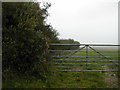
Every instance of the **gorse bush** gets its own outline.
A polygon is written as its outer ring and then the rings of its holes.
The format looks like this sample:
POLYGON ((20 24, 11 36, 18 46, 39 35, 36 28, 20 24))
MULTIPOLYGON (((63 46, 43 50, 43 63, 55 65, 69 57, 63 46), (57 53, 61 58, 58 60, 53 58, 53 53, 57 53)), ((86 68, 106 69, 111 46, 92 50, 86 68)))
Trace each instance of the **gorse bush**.
POLYGON ((3 65, 3 76, 5 71, 13 71, 17 73, 23 74, 36 75, 43 77, 47 74, 46 73, 50 71, 49 69, 51 60, 49 56, 49 52, 47 50, 49 46, 48 44, 49 42, 53 42, 58 40, 57 35, 58 35, 56 31, 52 28, 52 26, 47 24, 46 21, 47 18, 49 14, 48 14, 47 10, 51 5, 47 3, 44 6, 44 8, 41 8, 38 2, 3 2, 2 5, 2 28, 3 28, 2 33, 3 38, 2 39, 2 44, 3 62, 2 67, 3 65))

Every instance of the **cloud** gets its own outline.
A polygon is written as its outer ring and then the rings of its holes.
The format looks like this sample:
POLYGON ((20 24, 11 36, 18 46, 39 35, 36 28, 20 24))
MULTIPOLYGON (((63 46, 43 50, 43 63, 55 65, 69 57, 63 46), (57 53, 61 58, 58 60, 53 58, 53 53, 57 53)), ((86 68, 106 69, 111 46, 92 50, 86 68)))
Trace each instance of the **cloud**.
POLYGON ((50 17, 48 18, 48 22, 52 22, 51 23, 60 33, 60 37, 63 38, 72 38, 79 41, 80 42, 84 43, 88 42, 93 43, 111 43, 116 44, 119 42, 117 41, 118 35, 118 24, 117 26, 118 20, 118 1, 120 0, 48 0, 53 3, 54 3, 50 9, 49 8, 50 17))

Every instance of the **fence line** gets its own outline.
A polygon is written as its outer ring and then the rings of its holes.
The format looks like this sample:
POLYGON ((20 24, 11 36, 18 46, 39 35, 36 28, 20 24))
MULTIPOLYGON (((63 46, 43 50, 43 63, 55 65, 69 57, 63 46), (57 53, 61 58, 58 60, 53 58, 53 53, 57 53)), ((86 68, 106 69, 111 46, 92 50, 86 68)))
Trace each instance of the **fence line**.
POLYGON ((108 44, 66 44, 54 43, 49 43, 49 45, 62 46, 62 45, 65 46, 120 46, 120 45, 116 45, 108 44))

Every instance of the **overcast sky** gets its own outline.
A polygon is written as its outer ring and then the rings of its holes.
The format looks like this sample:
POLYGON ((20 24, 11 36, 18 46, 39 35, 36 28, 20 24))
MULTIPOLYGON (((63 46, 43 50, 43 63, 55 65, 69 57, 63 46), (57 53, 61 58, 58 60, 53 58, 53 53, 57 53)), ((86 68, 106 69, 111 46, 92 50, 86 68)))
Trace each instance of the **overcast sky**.
MULTIPOLYGON (((52 3, 52 5, 50 9, 49 10, 50 15, 48 19, 48 23, 52 23, 50 24, 60 33, 59 38, 64 39, 68 39, 70 38, 80 42, 81 43, 97 43, 114 44, 118 44, 118 1, 120 0, 45 0, 43 1, 48 1, 52 3)), ((39 0, 37 1, 41 1, 43 0, 39 0)))

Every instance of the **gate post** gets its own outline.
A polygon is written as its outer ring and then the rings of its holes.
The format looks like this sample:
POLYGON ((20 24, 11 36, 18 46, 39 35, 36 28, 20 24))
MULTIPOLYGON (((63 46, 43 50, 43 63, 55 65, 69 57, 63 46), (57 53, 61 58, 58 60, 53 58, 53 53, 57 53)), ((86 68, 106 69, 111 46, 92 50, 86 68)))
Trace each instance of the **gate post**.
POLYGON ((88 46, 90 45, 85 45, 86 49, 86 68, 87 68, 88 56, 88 46))

